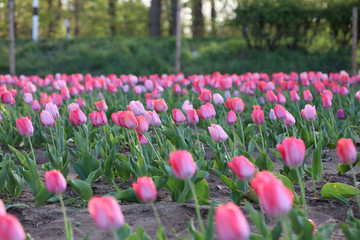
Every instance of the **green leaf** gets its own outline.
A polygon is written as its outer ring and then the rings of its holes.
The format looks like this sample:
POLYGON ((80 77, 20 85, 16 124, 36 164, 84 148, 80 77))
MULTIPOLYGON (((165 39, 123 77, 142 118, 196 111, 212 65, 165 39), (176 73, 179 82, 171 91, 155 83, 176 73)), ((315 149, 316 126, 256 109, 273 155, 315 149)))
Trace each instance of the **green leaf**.
POLYGON ((211 240, 213 238, 214 222, 214 214, 215 204, 216 203, 212 202, 210 210, 208 214, 207 224, 206 229, 205 236, 205 240, 211 240))
POLYGON ((339 163, 339 165, 337 167, 338 173, 343 175, 344 174, 350 170, 351 170, 352 167, 356 166, 356 164, 359 164, 360 160, 360 153, 358 153, 357 156, 357 158, 355 162, 351 164, 347 164, 339 163))
POLYGON ((10 209, 11 208, 16 208, 25 209, 29 209, 30 207, 29 205, 25 204, 12 204, 10 205, 5 205, 6 210, 10 209))
POLYGON ((266 153, 263 152, 262 151, 257 159, 256 158, 255 165, 259 167, 260 170, 265 170, 272 171, 274 167, 273 163, 270 159, 266 153))
POLYGON ((130 236, 125 239, 127 240, 151 240, 150 236, 145 232, 142 226, 138 226, 138 227, 135 233, 134 233, 130 236))
POLYGON ((131 230, 132 231, 130 226, 126 224, 123 224, 122 228, 120 228, 120 229, 116 231, 117 237, 117 239, 124 239, 128 238, 131 234, 131 230))
POLYGON ((43 187, 36 196, 35 201, 36 206, 39 206, 46 202, 47 200, 54 196, 54 194, 52 194, 52 193, 48 191, 46 187, 43 187))
POLYGON ((281 219, 274 227, 271 232, 271 238, 272 240, 276 240, 280 239, 280 237, 282 232, 282 228, 281 219))
POLYGON ((267 227, 262 215, 253 208, 249 202, 245 200, 245 205, 250 214, 250 218, 257 228, 264 238, 265 237, 266 237, 268 233, 267 227))
POLYGON ((124 200, 130 202, 136 202, 138 201, 136 195, 136 194, 133 188, 129 188, 129 189, 122 191, 116 194, 115 197, 118 200, 124 200))
POLYGON ((289 179, 285 176, 280 174, 274 173, 275 176, 282 181, 284 185, 292 191, 294 196, 294 202, 297 204, 301 203, 300 202, 298 196, 295 191, 293 187, 293 185, 289 179))
POLYGON ((69 185, 73 187, 76 192, 80 195, 81 195, 84 200, 89 201, 92 196, 93 196, 93 192, 89 184, 81 180, 76 180, 72 179, 67 181, 69 185))
POLYGON ((201 200, 205 202, 208 200, 210 192, 208 183, 207 183, 205 179, 203 179, 194 185, 196 193, 196 194, 199 200, 201 200))
POLYGON ((314 151, 313 155, 312 164, 311 162, 313 176, 314 180, 318 180, 322 178, 323 165, 322 162, 321 157, 322 147, 323 137, 317 144, 317 146, 314 151))
POLYGON ((157 230, 156 233, 157 240, 164 240, 168 239, 166 237, 165 231, 162 225, 159 225, 157 230))
POLYGON ((339 196, 345 198, 347 198, 355 196, 358 194, 359 194, 359 190, 358 190, 354 187, 346 184, 340 183, 327 183, 322 187, 321 192, 321 197, 324 198, 332 199, 336 199, 337 198, 333 196, 339 196))
POLYGON ((315 240, 327 240, 331 238, 331 236, 336 224, 328 224, 321 227, 317 228, 317 232, 315 236, 314 237, 315 240))
POLYGON ((3 169, 1 169, 0 174, 0 193, 2 192, 5 186, 5 184, 8 173, 10 165, 9 161, 8 159, 7 163, 3 169))
POLYGON ((354 228, 347 225, 343 223, 344 224, 340 224, 340 225, 342 229, 342 231, 346 237, 346 239, 351 240, 358 240, 360 235, 360 229, 354 228))

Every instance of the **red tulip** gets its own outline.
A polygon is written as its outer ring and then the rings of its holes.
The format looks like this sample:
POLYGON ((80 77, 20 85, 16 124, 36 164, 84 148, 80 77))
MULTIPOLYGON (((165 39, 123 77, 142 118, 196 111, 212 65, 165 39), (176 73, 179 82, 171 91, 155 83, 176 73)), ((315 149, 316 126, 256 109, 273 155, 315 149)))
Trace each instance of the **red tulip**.
POLYGON ((296 102, 300 101, 300 98, 296 91, 292 90, 290 92, 290 97, 292 102, 296 102))
POLYGON ((312 95, 309 89, 305 90, 303 93, 303 97, 304 101, 309 102, 311 102, 313 99, 312 95))
POLYGON ((147 145, 149 143, 145 136, 143 135, 138 135, 138 138, 141 145, 147 145))
POLYGON ((147 122, 145 117, 142 115, 135 117, 137 122, 137 126, 135 130, 136 130, 137 134, 141 134, 142 135, 147 132, 148 132, 149 126, 148 122, 147 122))
POLYGON ((236 124, 237 122, 237 118, 235 113, 231 110, 230 110, 227 115, 227 123, 230 125, 236 124))
POLYGON ((157 196, 157 190, 152 178, 148 177, 139 177, 136 183, 132 183, 132 187, 133 187, 136 194, 141 201, 146 202, 151 202, 156 200, 157 196))
POLYGON ((293 194, 290 189, 289 189, 278 179, 274 175, 269 172, 264 170, 256 173, 255 178, 251 180, 250 184, 258 196, 261 203, 266 214, 270 216, 276 217, 287 214, 291 210, 294 198, 293 194))
POLYGON ((16 120, 16 125, 20 134, 24 137, 27 137, 32 136, 34 131, 33 126, 29 117, 28 116, 26 117, 22 117, 16 120))
POLYGON ((205 89, 201 94, 199 98, 203 103, 208 103, 212 101, 212 99, 211 90, 209 90, 205 89))
POLYGON ((51 113, 54 119, 54 120, 58 120, 59 118, 59 114, 58 107, 53 103, 48 103, 45 108, 46 110, 47 111, 51 113))
POLYGON ((120 124, 124 127, 128 129, 136 129, 138 126, 138 122, 134 114, 130 111, 124 111, 119 114, 120 119, 120 124))
POLYGON ((40 115, 41 122, 43 126, 48 127, 52 127, 55 123, 54 119, 52 115, 49 111, 45 110, 43 110, 40 115))
POLYGON ((337 143, 336 151, 341 163, 347 164, 351 164, 355 162, 357 157, 356 147, 355 146, 352 140, 350 139, 340 138, 337 143))
POLYGON ((274 108, 275 115, 277 119, 282 120, 286 118, 286 111, 282 105, 277 104, 274 108))
POLYGON ((232 158, 232 161, 227 163, 228 165, 236 175, 239 179, 245 181, 251 179, 254 175, 255 171, 255 167, 246 157, 241 155, 242 156, 232 158))
POLYGON ((245 106, 241 98, 237 97, 233 98, 228 98, 226 102, 224 104, 227 108, 235 112, 236 113, 240 113, 244 111, 245 106))
POLYGON ((266 94, 266 98, 268 102, 272 103, 276 103, 278 101, 277 97, 273 91, 272 90, 268 90, 266 94))
POLYGON ((218 235, 221 240, 244 240, 249 239, 250 233, 250 228, 246 219, 239 207, 233 203, 229 201, 227 204, 217 207, 215 211, 214 222, 215 220, 215 227, 218 235))
POLYGON ((88 205, 88 209, 90 214, 97 226, 101 229, 105 231, 112 231, 121 228, 124 223, 124 217, 122 212, 120 206, 115 198, 111 196, 105 196, 103 197, 95 196, 90 199, 88 205))
POLYGON ((3 214, 5 215, 0 215, 0 239, 3 240, 25 240, 26 236, 23 228, 17 217, 10 214, 3 214))
POLYGON ((31 104, 32 104, 32 109, 35 113, 36 112, 40 111, 40 106, 38 100, 33 100, 31 104))
POLYGON ((197 166, 194 161, 191 154, 187 151, 186 150, 182 150, 180 151, 176 151, 171 153, 170 156, 169 161, 174 173, 177 178, 184 180, 184 179, 193 177, 195 175, 197 168, 197 166))
POLYGON ((2 102, 5 104, 10 104, 13 98, 13 97, 10 91, 6 91, 2 93, 1 96, 2 102))
POLYGON ((251 115, 253 120, 256 125, 262 125, 264 122, 264 113, 261 107, 262 106, 256 105, 254 107, 253 105, 253 110, 252 115, 251 115))
POLYGON ((143 115, 145 114, 145 110, 143 104, 139 101, 131 101, 128 107, 129 107, 129 110, 136 116, 143 115))
POLYGON ((42 97, 40 100, 40 101, 41 106, 45 109, 47 104, 50 103, 52 103, 52 101, 50 97, 42 97))
POLYGON ((330 108, 332 106, 332 102, 330 97, 327 95, 321 95, 322 97, 322 101, 324 109, 325 108, 330 108))
POLYGON ((308 121, 312 121, 316 119, 316 111, 315 106, 311 106, 310 104, 307 104, 304 109, 301 110, 301 113, 304 119, 308 121))
POLYGON ((187 117, 188 123, 193 125, 198 123, 199 122, 199 118, 195 109, 190 109, 192 110, 187 110, 187 117))
POLYGON ((93 126, 96 127, 103 126, 107 124, 107 120, 106 116, 104 112, 99 112, 101 113, 94 111, 93 112, 89 114, 90 120, 93 126))
POLYGON ((102 111, 106 112, 108 108, 107 104, 106 104, 105 100, 100 100, 102 101, 95 102, 96 109, 100 112, 102 111))
POLYGON ((228 136, 221 126, 220 125, 212 124, 211 123, 211 127, 208 127, 209 132, 212 138, 215 142, 221 142, 225 141, 228 137, 228 136))
POLYGON ((161 125, 161 121, 159 115, 155 112, 157 111, 147 111, 144 116, 145 116, 146 121, 148 122, 149 126, 159 126, 161 125))
POLYGON ((154 100, 154 107, 156 111, 161 113, 167 111, 168 107, 165 102, 161 97, 160 99, 158 99, 154 100))
POLYGON ((349 92, 346 86, 342 86, 339 91, 339 94, 342 96, 344 96, 348 94, 349 92))
POLYGON ((78 108, 70 112, 69 118, 72 124, 77 127, 78 126, 85 124, 87 121, 86 115, 78 108))
POLYGON ((66 189, 67 183, 66 185, 66 181, 64 177, 60 171, 56 169, 52 170, 45 173, 45 184, 48 191, 54 194, 59 194, 63 193, 66 189))
POLYGON ((285 163, 288 167, 293 168, 298 167, 302 165, 305 157, 306 148, 304 143, 302 139, 297 139, 293 137, 289 137, 291 138, 286 138, 281 142, 283 143, 276 145, 277 149, 281 155, 285 163))
POLYGON ((175 124, 180 124, 184 123, 186 119, 184 115, 181 110, 177 109, 172 109, 173 119, 175 124))

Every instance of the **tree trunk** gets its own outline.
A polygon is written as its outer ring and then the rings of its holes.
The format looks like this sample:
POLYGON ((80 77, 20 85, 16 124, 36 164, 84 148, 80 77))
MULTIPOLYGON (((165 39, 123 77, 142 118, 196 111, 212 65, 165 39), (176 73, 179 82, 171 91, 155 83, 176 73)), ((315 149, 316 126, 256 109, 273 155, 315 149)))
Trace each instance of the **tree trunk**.
POLYGON ((176 34, 177 19, 176 15, 177 11, 177 8, 178 0, 171 0, 171 13, 170 30, 170 35, 175 36, 176 34))
POLYGON ((76 38, 79 34, 79 19, 80 5, 80 1, 82 0, 75 0, 74 5, 75 3, 74 9, 75 7, 75 36, 76 38))
POLYGON ((48 28, 47 37, 51 37, 52 34, 54 29, 54 22, 52 6, 53 1, 52 0, 48 0, 48 12, 49 16, 48 21, 48 28))
POLYGON ((161 32, 161 26, 160 22, 161 12, 161 0, 152 0, 151 3, 150 11, 149 26, 149 32, 151 37, 158 36, 160 36, 161 32))
POLYGON ((15 55, 15 32, 14 15, 15 9, 14 0, 9 0, 9 51, 9 68, 11 76, 16 74, 15 55))
POLYGON ((213 37, 217 36, 216 35, 216 13, 215 4, 215 0, 211 0, 211 32, 213 37))
POLYGON ((110 29, 111 36, 115 36, 116 34, 116 10, 115 6, 116 2, 115 0, 108 0, 108 7, 109 7, 108 11, 110 19, 110 23, 109 21, 110 27, 109 25, 110 29))
POLYGON ((193 0, 193 37, 203 37, 204 35, 204 21, 202 11, 202 0, 193 0))

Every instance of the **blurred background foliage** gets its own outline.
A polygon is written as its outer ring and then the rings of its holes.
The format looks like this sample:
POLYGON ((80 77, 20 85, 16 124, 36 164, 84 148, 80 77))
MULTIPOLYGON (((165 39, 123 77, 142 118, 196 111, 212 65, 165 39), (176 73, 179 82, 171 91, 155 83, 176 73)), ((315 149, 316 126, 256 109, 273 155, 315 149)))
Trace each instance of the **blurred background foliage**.
MULTIPOLYGON (((260 71, 264 72, 316 70, 327 71, 349 70, 351 53, 351 28, 352 6, 360 6, 360 0, 181 0, 182 10, 181 18, 183 35, 182 62, 182 69, 186 74, 205 73, 216 71, 241 73, 249 71, 260 71)), ((15 22, 17 73, 44 75, 55 72, 90 72, 95 74, 124 73, 145 74, 174 72, 175 52, 175 10, 179 0, 39 0, 39 43, 31 42, 32 14, 32 0, 15 0, 15 22), (72 39, 67 40, 64 19, 69 19, 70 23, 72 39)), ((0 73, 8 73, 8 0, 0 0, 0 73)))

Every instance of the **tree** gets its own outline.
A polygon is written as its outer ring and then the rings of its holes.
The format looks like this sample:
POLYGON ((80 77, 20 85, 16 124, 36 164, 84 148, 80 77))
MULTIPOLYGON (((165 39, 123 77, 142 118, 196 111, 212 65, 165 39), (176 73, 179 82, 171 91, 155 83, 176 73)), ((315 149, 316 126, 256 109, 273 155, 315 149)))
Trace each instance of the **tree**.
POLYGON ((193 27, 192 31, 193 33, 193 37, 203 37, 204 35, 204 18, 202 12, 202 0, 193 0, 193 9, 192 7, 193 15, 193 23, 192 27, 193 27))
POLYGON ((116 34, 116 2, 115 0, 108 0, 108 11, 110 19, 109 24, 111 36, 115 36, 116 34))
POLYGON ((161 15, 161 0, 152 0, 151 3, 149 19, 149 32, 151 37, 158 36, 160 36, 161 32, 161 25, 160 21, 161 15))

